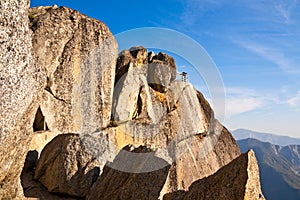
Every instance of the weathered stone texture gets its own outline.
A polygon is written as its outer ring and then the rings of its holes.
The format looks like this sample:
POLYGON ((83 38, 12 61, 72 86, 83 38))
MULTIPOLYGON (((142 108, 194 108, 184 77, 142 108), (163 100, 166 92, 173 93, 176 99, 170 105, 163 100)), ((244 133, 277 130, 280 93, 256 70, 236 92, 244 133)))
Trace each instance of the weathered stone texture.
MULTIPOLYGON (((145 57, 147 52, 141 47, 135 47, 120 53, 116 67, 122 71, 115 74, 122 74, 115 86, 113 109, 113 116, 117 125, 115 133, 115 144, 120 149, 127 145, 133 145, 137 147, 141 145, 150 148, 155 151, 157 155, 169 162, 171 166, 166 182, 162 190, 161 195, 167 192, 175 191, 179 189, 187 189, 195 181, 212 174, 235 158, 240 155, 240 151, 235 141, 227 129, 214 119, 214 114, 209 104, 200 92, 196 91, 190 83, 174 80, 174 76, 164 76, 160 73, 153 73, 153 67, 145 57), (156 80, 158 84, 154 87, 147 77, 152 74, 152 80, 156 80), (157 90, 166 79, 167 83, 163 90, 157 90), (128 65, 127 67, 118 65, 128 65)), ((159 64, 156 69, 158 71, 167 67, 172 69, 176 65, 171 61, 174 59, 162 53, 157 54, 147 54, 153 61, 159 59, 163 62, 169 63, 165 66, 159 64)), ((167 72, 172 75, 172 70, 167 72)))
POLYGON ((83 145, 79 135, 73 134, 62 134, 54 138, 51 142, 47 144, 43 150, 36 166, 34 178, 38 180, 51 192, 70 195, 71 196, 84 197, 89 189, 96 180, 100 173, 100 163, 97 163, 97 160, 86 150, 86 146, 83 145))
POLYGON ((22 194, 22 190, 19 183, 19 178, 32 132, 32 125, 37 105, 37 97, 39 92, 45 85, 45 76, 40 66, 35 64, 35 60, 32 54, 31 36, 29 26, 27 14, 28 5, 28 1, 24 0, 3 0, 0 4, 0 66, 0 139, 1 146, 0 153, 0 198, 4 199, 21 198, 22 194))
POLYGON ((28 1, 3 0, 0 5, 0 58, 0 110, 0 141, 2 146, 0 150, 0 197, 4 199, 22 199, 19 178, 27 150, 32 150, 26 160, 21 178, 25 193, 31 197, 59 199, 85 198, 90 199, 174 199, 178 198, 189 199, 243 199, 262 198, 259 181, 258 168, 253 152, 240 156, 240 150, 230 133, 214 117, 213 111, 203 95, 189 83, 175 80, 177 74, 175 60, 165 53, 150 53, 143 47, 135 47, 121 52, 117 58, 117 44, 112 34, 104 23, 88 17, 68 8, 54 6, 32 8, 27 14, 28 1), (29 15, 30 23, 26 20, 29 15), (32 51, 36 57, 36 63, 32 51))
POLYGON ((115 72, 115 66, 117 55, 117 45, 113 36, 105 24, 102 22, 88 17, 68 8, 62 7, 39 7, 30 9, 31 28, 33 31, 33 47, 38 59, 38 64, 45 67, 47 71, 47 86, 40 105, 43 114, 48 127, 51 131, 63 133, 72 132, 88 132, 107 125, 110 120, 112 104, 112 96, 115 72))
POLYGON ((206 200, 226 199, 235 200, 263 200, 264 197, 261 191, 259 177, 259 172, 257 162, 253 151, 252 150, 240 156, 222 168, 212 175, 197 181, 192 184, 187 191, 178 191, 171 193, 165 195, 163 199, 166 200, 191 200, 189 199, 206 200))

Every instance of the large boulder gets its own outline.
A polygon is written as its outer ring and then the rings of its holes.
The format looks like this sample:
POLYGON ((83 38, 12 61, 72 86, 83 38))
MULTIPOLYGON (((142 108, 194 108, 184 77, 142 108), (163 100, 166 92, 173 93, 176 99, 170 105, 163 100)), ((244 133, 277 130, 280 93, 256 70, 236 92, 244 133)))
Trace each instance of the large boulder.
POLYGON ((259 176, 259 171, 257 161, 254 154, 253 150, 250 151, 240 156, 222 168, 212 175, 197 181, 192 184, 187 191, 178 191, 164 195, 163 200, 188 200, 192 199, 203 200, 228 199, 245 200, 261 200, 265 199, 261 191, 259 176))
POLYGON ((46 200, 58 199, 61 200, 75 200, 75 198, 65 196, 57 194, 51 193, 43 186, 40 182, 33 179, 34 174, 34 170, 36 166, 38 157, 38 151, 34 150, 35 151, 29 151, 27 154, 23 169, 21 175, 21 183, 23 188, 24 196, 25 196, 27 200, 39 200, 37 199, 46 200))
POLYGON ((128 50, 123 50, 125 51, 120 52, 119 56, 117 60, 115 85, 117 85, 120 81, 122 82, 127 75, 131 70, 141 68, 147 73, 145 73, 149 86, 155 90, 159 92, 165 92, 170 83, 175 80, 177 74, 175 61, 174 58, 162 52, 156 54, 153 52, 148 52, 146 48, 139 46, 133 47, 128 50))
POLYGON ((40 65, 36 65, 34 57, 32 53, 31 35, 29 27, 29 22, 27 13, 29 5, 27 0, 2 0, 0 8, 0 17, 1 21, 0 26, 0 100, 0 141, 1 145, 0 154, 0 199, 9 199, 14 198, 21 199, 22 193, 19 178, 33 130, 32 126, 35 112, 37 108, 38 97, 45 86, 46 78, 40 65))
POLYGON ((121 79, 123 75, 127 73, 129 69, 130 63, 136 67, 141 66, 148 63, 148 52, 146 48, 142 47, 133 47, 128 50, 124 50, 121 52, 120 53, 117 59, 116 72, 116 77, 115 81, 116 83, 121 79))
POLYGON ((165 92, 167 89, 170 83, 176 79, 177 72, 174 58, 160 51, 157 55, 149 54, 148 63, 148 70, 147 79, 148 83, 151 87, 157 91, 161 92, 165 92))
POLYGON ((63 194, 78 197, 84 197, 92 185, 97 179, 100 173, 100 169, 99 166, 101 165, 87 149, 83 143, 79 135, 75 134, 60 134, 47 144, 43 150, 36 166, 34 178, 43 184, 50 192, 63 194))
POLYGON ((33 32, 33 48, 37 56, 38 64, 46 68, 47 74, 47 83, 40 106, 40 109, 49 130, 57 133, 78 132, 88 132, 106 126, 110 120, 112 104, 112 96, 114 84, 115 70, 117 55, 117 44, 112 34, 103 22, 90 18, 74 10, 64 7, 52 6, 54 7, 38 7, 30 9, 29 17, 31 21, 30 26, 33 32))

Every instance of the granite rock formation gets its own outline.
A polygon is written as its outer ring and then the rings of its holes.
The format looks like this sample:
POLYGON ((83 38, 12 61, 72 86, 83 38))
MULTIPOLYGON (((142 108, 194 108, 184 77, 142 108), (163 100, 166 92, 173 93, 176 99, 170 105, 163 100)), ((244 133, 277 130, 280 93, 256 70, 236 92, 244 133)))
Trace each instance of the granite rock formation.
POLYGON ((0 26, 0 100, 0 141, 1 145, 0 152, 0 198, 5 199, 15 198, 20 199, 22 194, 22 190, 19 179, 21 171, 28 148, 32 133, 32 125, 35 112, 37 108, 37 100, 46 82, 43 69, 38 65, 36 65, 34 57, 32 53, 31 35, 29 27, 29 21, 27 15, 28 1, 24 0, 2 0, 0 6, 0 17, 1 21, 0 26))
MULTIPOLYGON (((245 152, 252 148, 255 153, 258 163, 260 174, 261 185, 263 193, 266 199, 279 200, 283 199, 296 200, 300 199, 300 145, 296 145, 280 146, 265 142, 262 142, 253 138, 249 138, 244 140, 239 140, 237 141, 241 151, 245 152)), ((284 142, 282 138, 279 139, 284 142)))
POLYGON ((162 52, 156 54, 153 52, 148 52, 144 47, 139 46, 133 47, 128 50, 123 50, 119 55, 118 60, 117 58, 116 77, 115 82, 117 83, 128 72, 130 67, 136 67, 147 66, 147 81, 152 88, 160 92, 163 92, 170 82, 175 80, 177 74, 175 60, 170 56, 162 52))
MULTIPOLYGON (((172 80, 167 77, 169 81, 164 91, 158 91, 147 82, 149 70, 154 65, 145 65, 139 66, 131 64, 116 84, 114 90, 112 121, 108 126, 87 134, 81 134, 81 145, 89 155, 97 160, 100 173, 97 183, 89 190, 87 186, 80 193, 84 195, 88 193, 88 198, 122 198, 124 189, 117 190, 113 186, 111 193, 107 197, 103 190, 104 185, 115 185, 109 182, 108 174, 114 176, 113 180, 132 182, 136 177, 137 172, 145 177, 151 176, 152 171, 159 173, 161 169, 167 170, 163 177, 163 183, 159 188, 159 195, 157 195, 158 188, 147 191, 153 194, 153 199, 160 198, 166 193, 188 188, 193 182, 212 174, 238 156, 240 152, 235 141, 230 134, 218 121, 213 118, 214 114, 209 105, 200 92, 196 91, 190 83, 172 80), (132 166, 124 164, 126 160, 132 163, 140 160, 126 154, 124 162, 120 164, 114 161, 122 155, 123 149, 130 144, 133 149, 143 147, 154 153, 162 162, 149 158, 152 164, 132 166), (115 173, 121 170, 125 173, 115 173)), ((53 167, 56 163, 53 159, 46 162, 44 158, 52 158, 56 156, 50 156, 52 150, 61 148, 62 144, 56 137, 51 144, 51 148, 47 146, 43 151, 37 165, 35 177, 47 187, 49 191, 80 197, 80 195, 73 192, 77 187, 74 182, 71 190, 67 187, 58 187, 71 180, 78 180, 73 176, 77 173, 77 169, 71 165, 62 165, 58 167, 53 167), (71 174, 68 178, 62 175, 57 179, 53 180, 49 177, 57 177, 56 173, 63 174, 71 174), (40 169, 44 166, 50 169, 50 171, 40 169), (43 181, 47 176, 50 181, 43 181)), ((150 55, 145 48, 133 48, 137 56, 133 59, 143 60, 148 58, 139 59, 139 55, 150 55)), ((126 185, 124 190, 133 192, 137 186, 126 185)), ((155 80, 162 82, 163 76, 157 75, 155 80)), ((77 159, 63 158, 73 163, 77 159)), ((70 154, 77 154, 76 151, 66 151, 70 154)), ((74 137, 68 134, 63 137, 74 137)), ((117 64, 117 69, 123 68, 117 64)), ((132 59, 129 63, 137 62, 132 59)), ((131 198, 137 197, 135 193, 131 198)), ((124 54, 120 53, 119 59, 124 54)), ((164 55, 162 52, 157 55, 164 55)), ((76 158, 76 155, 70 156, 76 158)))
POLYGON ((163 53, 156 54, 148 53, 146 49, 142 47, 135 47, 120 53, 117 64, 116 71, 118 81, 115 86, 113 104, 113 115, 116 125, 116 140, 115 142, 119 149, 129 144, 137 147, 141 145, 152 149, 157 150, 157 154, 168 154, 161 157, 168 161, 171 166, 169 172, 166 182, 162 190, 161 195, 167 192, 188 188, 192 182, 214 173, 221 167, 227 164, 239 155, 240 151, 235 141, 231 135, 214 117, 213 111, 208 103, 200 92, 195 90, 193 86, 189 83, 175 80, 175 74, 172 70, 176 68, 175 64, 171 58, 163 53), (158 65, 151 65, 159 59, 164 63, 159 70, 158 65), (154 86, 149 80, 149 73, 157 83, 154 86), (172 76, 161 76, 167 72, 172 76), (167 83, 163 86, 159 86, 163 83, 167 83), (164 90, 157 89, 164 88, 164 90))
POLYGON ((80 197, 84 197, 89 189, 96 180, 100 173, 99 165, 95 159, 86 151, 86 147, 83 145, 79 135, 71 134, 61 134, 56 137, 49 143, 45 147, 42 152, 36 167, 35 172, 34 178, 38 180, 51 192, 65 194, 72 196, 80 197))
POLYGON ((76 132, 82 132, 96 129, 107 125, 110 121, 115 70, 115 59, 117 56, 117 44, 112 34, 104 23, 90 18, 66 7, 38 7, 29 9, 30 27, 33 32, 32 42, 34 51, 37 57, 37 63, 46 68, 47 80, 47 85, 44 91, 42 99, 40 103, 40 108, 45 119, 44 120, 49 130, 59 133, 76 132))
POLYGON ((246 153, 241 155, 227 165, 223 167, 214 174, 210 176, 197 181, 192 184, 187 191, 177 191, 173 193, 166 194, 163 199, 166 200, 189 200, 193 199, 202 200, 210 200, 223 199, 240 200, 244 199, 251 200, 261 200, 265 199, 261 191, 259 177, 259 171, 257 163, 253 150, 246 153))
MULTIPOLYGON (((30 149, 21 176, 25 195, 31 197, 65 199, 79 198, 96 199, 162 199, 166 194, 171 195, 179 190, 189 191, 197 182, 208 176, 223 178, 215 173, 227 166, 233 170, 240 167, 231 161, 240 155, 240 151, 234 139, 224 126, 215 119, 213 111, 203 96, 189 83, 176 80, 176 67, 174 59, 162 52, 155 54, 142 47, 134 47, 117 55, 117 45, 113 36, 104 23, 88 17, 68 8, 55 6, 31 8, 28 14, 30 24, 19 17, 27 18, 26 2, 5 1, 3 8, 12 9, 9 17, 4 11, 0 13, 7 19, 3 25, 8 34, 2 34, 4 64, 0 66, 2 86, 5 91, 1 97, 1 143, 6 145, 0 152, 1 161, 0 176, 0 195, 5 199, 21 199, 19 188, 19 178, 26 152, 30 149), (17 59, 5 59, 11 52, 17 59), (36 57, 36 64, 33 58, 32 51, 36 57), (31 38, 29 28, 33 31, 31 38), (11 17, 16 21, 8 21, 11 17), (19 5, 22 9, 17 11, 19 5)), ((254 155, 249 160, 250 164, 245 173, 229 175, 229 170, 223 170, 233 181, 243 179, 246 175, 256 180, 256 171, 254 155)), ((247 190, 260 191, 258 182, 246 181, 243 188, 247 190)))
POLYGON ((24 194, 24 196, 29 197, 25 199, 32 200, 40 200, 38 199, 45 200, 52 200, 56 199, 63 200, 75 200, 75 198, 69 197, 64 197, 64 195, 52 193, 49 192, 45 186, 44 186, 39 182, 33 179, 34 175, 34 170, 36 166, 38 158, 38 151, 33 150, 35 151, 29 151, 27 154, 23 169, 21 175, 21 183, 23 188, 24 194))

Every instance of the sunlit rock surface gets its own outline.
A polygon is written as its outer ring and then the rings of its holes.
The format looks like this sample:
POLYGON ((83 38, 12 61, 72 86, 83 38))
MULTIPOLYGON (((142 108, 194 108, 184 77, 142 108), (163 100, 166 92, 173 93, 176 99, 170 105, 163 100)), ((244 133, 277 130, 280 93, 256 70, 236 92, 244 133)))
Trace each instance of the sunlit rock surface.
MULTIPOLYGON (((175 60, 170 56, 162 52, 155 54, 142 47, 133 47, 117 55, 117 44, 113 36, 105 24, 68 8, 53 6, 33 8, 27 14, 25 1, 18 4, 12 1, 5 1, 3 8, 11 9, 14 21, 9 21, 6 13, 1 12, 5 19, 4 30, 11 34, 10 40, 1 32, 2 39, 5 45, 2 54, 4 65, 1 65, 1 82, 5 91, 1 98, 1 142, 6 145, 0 152, 1 159, 0 178, 0 195, 5 199, 22 199, 19 180, 22 167, 21 181, 26 197, 45 199, 139 199, 160 199, 179 192, 185 198, 197 182, 209 179, 222 181, 227 175, 231 181, 244 180, 246 175, 251 178, 243 184, 233 186, 233 190, 245 191, 243 197, 256 196, 260 191, 253 157, 248 156, 250 161, 246 167, 235 164, 233 160, 240 155, 240 151, 234 139, 224 126, 215 119, 213 111, 203 95, 187 82, 175 79, 177 74, 175 60), (31 41, 37 61, 35 66, 31 50, 31 41), (11 53, 16 59, 12 60, 7 57, 11 53), (20 18, 27 19, 28 15, 30 24, 20 18), (241 175, 237 169, 245 170, 241 175), (29 33, 29 26, 32 31, 32 38, 29 33), (14 13, 19 5, 21 9, 14 13), (11 90, 18 92, 16 96, 11 90), (16 47, 11 50, 9 45, 16 47), (223 171, 222 175, 217 174, 223 171)), ((224 194, 232 194, 230 190, 224 190, 224 194)))
POLYGON ((37 57, 38 64, 46 68, 47 76, 47 83, 40 106, 43 115, 46 123, 49 130, 62 133, 71 132, 83 132, 97 129, 97 128, 106 126, 110 120, 112 104, 112 100, 117 52, 117 44, 112 34, 103 22, 88 17, 78 12, 65 7, 39 7, 30 9, 29 14, 30 22, 30 27, 33 32, 33 37, 32 41, 34 51, 37 57))
POLYGON ((32 54, 31 34, 29 27, 29 21, 27 15, 28 1, 24 0, 2 0, 0 4, 0 86, 0 141, 1 145, 0 152, 0 199, 10 199, 12 198, 21 199, 22 193, 19 178, 28 148, 33 130, 31 130, 35 112, 37 108, 38 98, 40 92, 45 85, 46 81, 42 67, 35 64, 35 60, 32 54))

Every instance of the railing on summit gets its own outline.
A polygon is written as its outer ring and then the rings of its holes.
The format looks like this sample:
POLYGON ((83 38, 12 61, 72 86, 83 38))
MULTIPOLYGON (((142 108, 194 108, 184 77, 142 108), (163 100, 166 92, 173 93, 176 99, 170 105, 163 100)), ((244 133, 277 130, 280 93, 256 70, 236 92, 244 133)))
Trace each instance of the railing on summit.
POLYGON ((188 74, 185 72, 180 72, 182 73, 177 72, 177 76, 176 79, 179 80, 183 81, 184 82, 188 82, 188 74))

